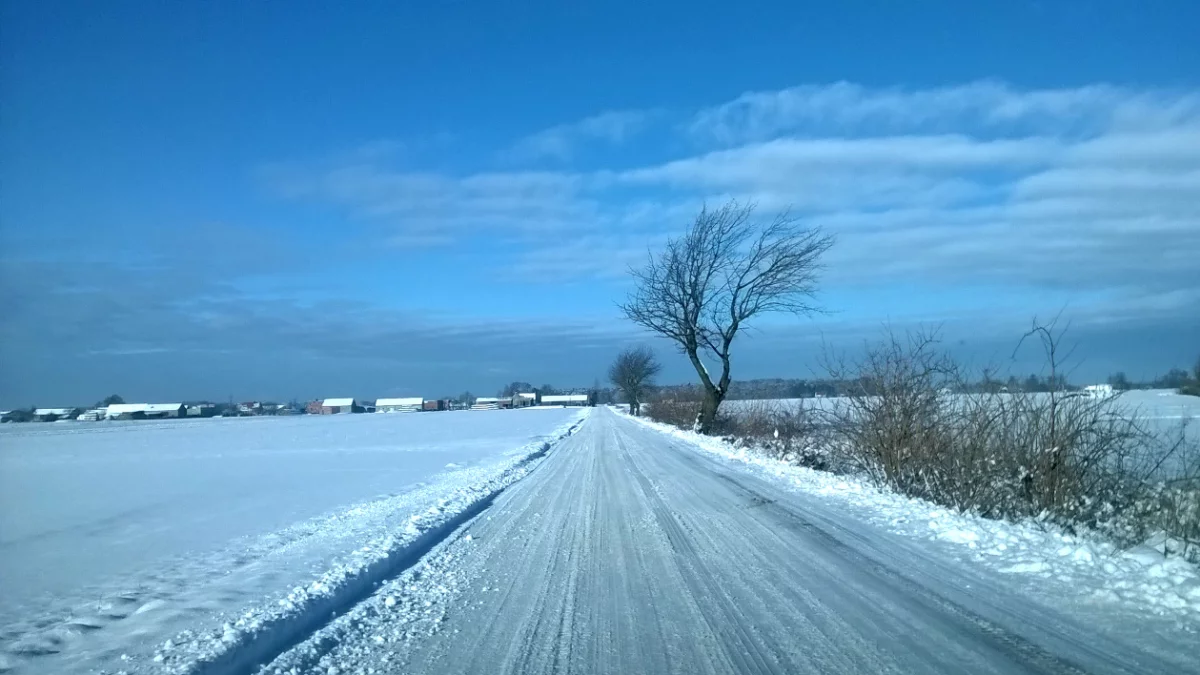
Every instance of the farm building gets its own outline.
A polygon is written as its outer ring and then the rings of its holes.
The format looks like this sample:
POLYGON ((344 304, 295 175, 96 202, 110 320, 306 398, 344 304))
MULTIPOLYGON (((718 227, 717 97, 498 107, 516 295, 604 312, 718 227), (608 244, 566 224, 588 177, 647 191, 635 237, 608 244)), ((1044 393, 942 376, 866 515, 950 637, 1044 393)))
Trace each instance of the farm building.
POLYGON ((448 401, 438 399, 440 400, 430 400, 424 401, 422 408, 426 411, 440 411, 448 409, 448 401))
POLYGON ((519 408, 532 406, 537 404, 537 393, 518 393, 514 395, 512 400, 514 408, 519 408))
POLYGON ((377 399, 375 403, 375 413, 381 413, 414 412, 422 410, 425 402, 423 398, 419 397, 409 397, 407 398, 387 398, 377 399))
POLYGON ((173 418, 186 416, 186 407, 181 403, 149 403, 151 404, 144 404, 143 416, 147 418, 173 418))
POLYGON ((507 407, 511 406, 511 399, 503 399, 495 397, 478 397, 470 408, 473 410, 494 410, 503 407, 507 407))
POLYGON ((322 402, 320 414, 361 413, 365 411, 365 406, 360 402, 352 398, 327 398, 322 402))
POLYGON ((69 408, 39 408, 34 410, 34 419, 38 421, 47 422, 52 422, 61 419, 65 419, 74 418, 75 414, 75 409, 69 408))
POLYGON ((105 413, 106 419, 139 419, 187 417, 187 408, 181 403, 136 403, 134 404, 114 404, 107 407, 105 413))
POLYGON ((252 416, 263 414, 264 411, 262 403, 256 401, 241 402, 237 406, 237 412, 239 415, 252 416))
POLYGON ((32 411, 28 410, 11 410, 0 413, 0 422, 7 423, 33 421, 33 416, 32 411))
POLYGON ((541 397, 541 405, 548 406, 591 406, 591 400, 589 394, 571 394, 567 395, 545 395, 541 397))
POLYGON ((106 409, 106 419, 133 419, 137 414, 139 417, 144 410, 144 404, 127 404, 126 403, 109 405, 106 409))

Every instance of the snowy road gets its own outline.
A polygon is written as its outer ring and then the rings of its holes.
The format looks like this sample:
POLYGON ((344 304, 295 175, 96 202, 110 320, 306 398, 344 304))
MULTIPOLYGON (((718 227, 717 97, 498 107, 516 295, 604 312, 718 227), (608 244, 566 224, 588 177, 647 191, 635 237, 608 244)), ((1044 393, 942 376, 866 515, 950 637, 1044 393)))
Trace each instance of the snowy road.
POLYGON ((605 409, 597 409, 574 435, 557 446, 534 472, 502 493, 491 506, 428 553, 422 563, 380 587, 374 595, 275 658, 265 672, 558 673, 1037 673, 1200 672, 1200 663, 1185 643, 1153 651, 1127 634, 1091 627, 1013 591, 1009 586, 909 539, 874 528, 837 511, 830 502, 709 458, 673 438, 605 409))

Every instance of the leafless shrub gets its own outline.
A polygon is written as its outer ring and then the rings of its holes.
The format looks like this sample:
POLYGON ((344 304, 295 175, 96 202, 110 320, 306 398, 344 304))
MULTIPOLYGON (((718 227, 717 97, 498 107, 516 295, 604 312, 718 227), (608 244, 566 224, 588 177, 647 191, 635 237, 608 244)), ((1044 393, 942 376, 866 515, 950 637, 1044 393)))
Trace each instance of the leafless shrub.
MULTIPOLYGON (((715 434, 734 444, 750 447, 766 456, 794 464, 824 470, 829 469, 827 446, 820 437, 818 424, 809 410, 801 406, 790 405, 779 401, 745 401, 734 409, 724 408, 714 421, 713 430, 715 434)), ((693 399, 689 397, 662 397, 647 406, 650 419, 685 429, 696 430, 703 403, 698 395, 693 399)))
POLYGON ((1187 433, 1189 422, 1185 421, 1174 429, 1154 437, 1152 449, 1137 469, 1137 481, 1123 509, 1116 509, 1098 524, 1098 528, 1124 544, 1147 543, 1159 549, 1165 555, 1179 555, 1191 561, 1200 563, 1200 440, 1189 439, 1187 433))
MULTIPOLYGON (((1200 538, 1200 453, 1181 431, 1175 444, 1167 444, 1139 421, 1135 412, 1120 406, 1120 397, 1094 398, 1054 387, 1049 393, 1010 392, 956 393, 965 389, 959 367, 941 351, 935 332, 919 332, 900 337, 890 334, 867 349, 864 359, 848 365, 844 360, 825 359, 831 378, 855 382, 854 390, 825 413, 825 425, 832 434, 833 461, 898 492, 991 518, 1034 518, 1070 529, 1102 530, 1124 544, 1139 543, 1156 534, 1184 555, 1200 557, 1196 539, 1200 538), (1185 469, 1163 474, 1162 467, 1168 459, 1185 469)), ((1061 382, 1062 331, 1036 323, 1028 335, 1041 341, 1053 382, 1061 382)))
POLYGON ((811 411, 803 406, 775 401, 751 401, 739 406, 736 411, 729 413, 730 419, 726 422, 727 432, 744 444, 751 446, 767 456, 793 464, 823 470, 829 469, 827 446, 821 436, 819 426, 811 411))
POLYGON ((867 476, 876 484, 889 486, 904 493, 919 496, 940 491, 931 482, 941 478, 928 470, 931 465, 949 458, 952 436, 948 416, 952 409, 943 403, 941 391, 955 380, 954 365, 938 352, 936 335, 932 333, 913 333, 902 339, 890 333, 878 344, 870 347, 861 361, 850 364, 827 355, 825 366, 832 378, 853 383, 849 395, 838 400, 832 409, 824 411, 825 421, 834 441, 833 446, 841 464, 853 472, 867 476))
POLYGON ((644 409, 650 419, 657 422, 670 425, 682 429, 690 430, 695 428, 701 411, 702 404, 700 395, 691 396, 683 395, 660 395, 647 404, 644 409))

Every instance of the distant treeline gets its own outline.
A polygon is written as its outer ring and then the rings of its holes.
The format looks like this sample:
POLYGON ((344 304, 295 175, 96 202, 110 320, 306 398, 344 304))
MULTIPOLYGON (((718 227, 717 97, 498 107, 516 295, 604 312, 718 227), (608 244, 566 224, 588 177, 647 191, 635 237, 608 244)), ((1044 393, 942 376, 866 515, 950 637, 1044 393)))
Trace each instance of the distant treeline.
MULTIPOLYGON (((539 396, 546 396, 570 394, 590 394, 596 403, 603 404, 615 402, 615 391, 609 387, 602 387, 598 379, 591 387, 578 387, 560 388, 550 384, 535 386, 527 382, 517 381, 512 382, 500 389, 496 395, 501 398, 509 398, 520 393, 534 393, 539 396)), ((474 397, 470 392, 465 392, 454 399, 466 402, 472 401, 474 397)))
POLYGON ((1194 365, 1192 373, 1177 367, 1171 369, 1166 373, 1144 382, 1135 382, 1130 380, 1124 372, 1117 372, 1108 377, 1107 382, 1118 390, 1141 389, 1177 389, 1194 388, 1200 385, 1200 360, 1194 365))
MULTIPOLYGON (((769 379, 736 380, 731 383, 727 400, 743 400, 830 397, 864 393, 871 394, 872 384, 850 380, 767 378, 769 379)), ((959 384, 956 388, 959 393, 980 393, 1074 391, 1094 382, 1072 383, 1063 375, 1048 376, 1032 374, 1022 377, 1011 375, 1003 378, 991 376, 985 373, 979 380, 959 384)), ((1153 389, 1177 389, 1184 393, 1200 395, 1200 360, 1190 373, 1180 368, 1172 368, 1168 372, 1147 381, 1133 382, 1122 371, 1109 376, 1106 381, 1116 390, 1153 389)), ((703 394, 698 384, 660 385, 656 390, 658 397, 682 400, 697 400, 703 394)))
MULTIPOLYGON (((739 381, 731 382, 728 400, 787 399, 800 398, 829 397, 876 393, 871 382, 849 380, 769 378, 739 381)), ((1014 391, 1044 392, 1053 390, 1064 391, 1078 388, 1067 383, 1064 378, 1058 377, 1053 380, 1035 374, 1022 379, 1012 376, 1004 380, 985 378, 977 382, 964 383, 958 387, 959 392, 968 393, 1014 391)), ((703 393, 697 384, 659 386, 657 390, 660 397, 691 400, 703 393)))

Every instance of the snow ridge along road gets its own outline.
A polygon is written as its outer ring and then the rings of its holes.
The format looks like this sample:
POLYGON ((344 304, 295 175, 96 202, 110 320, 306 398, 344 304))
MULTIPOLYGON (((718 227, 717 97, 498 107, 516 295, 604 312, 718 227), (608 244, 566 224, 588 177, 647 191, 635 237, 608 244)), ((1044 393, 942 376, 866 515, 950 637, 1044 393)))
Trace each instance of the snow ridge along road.
POLYGON ((530 473, 411 567, 270 663, 265 673, 845 673, 1200 673, 1200 664, 1189 635, 1157 651, 1043 605, 973 567, 835 511, 827 501, 709 458, 684 442, 601 408, 530 473))

